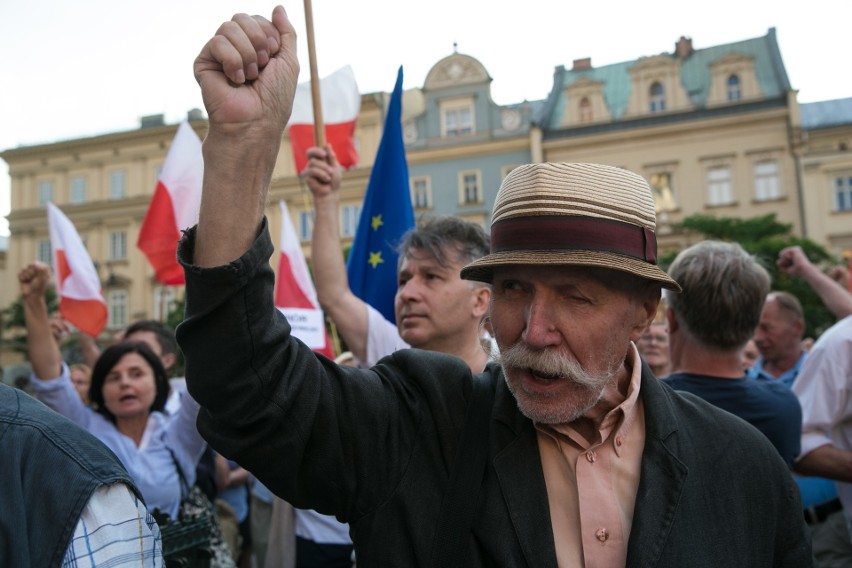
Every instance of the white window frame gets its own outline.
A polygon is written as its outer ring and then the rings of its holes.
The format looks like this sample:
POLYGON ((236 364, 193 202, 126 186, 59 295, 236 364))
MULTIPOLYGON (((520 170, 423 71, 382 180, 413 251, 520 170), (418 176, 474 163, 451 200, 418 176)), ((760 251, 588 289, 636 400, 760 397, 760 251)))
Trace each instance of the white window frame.
POLYGON ((108 253, 107 258, 110 260, 127 260, 127 233, 124 231, 110 231, 108 237, 108 253))
POLYGON ((46 207, 48 202, 54 201, 54 192, 55 186, 53 180, 41 180, 38 185, 38 205, 43 208, 46 207))
POLYGON ((298 215, 299 225, 299 237, 302 242, 306 242, 311 240, 313 227, 314 215, 313 211, 307 211, 301 210, 298 215))
POLYGON ((456 137, 469 135, 475 133, 475 109, 473 100, 467 98, 461 100, 445 101, 441 103, 441 137, 456 137), (467 116, 463 116, 466 112, 467 116))
POLYGON ((705 177, 707 188, 707 203, 711 206, 718 206, 729 205, 733 203, 733 177, 732 167, 727 164, 710 165, 707 169, 705 177))
POLYGON ((53 265, 53 258, 51 242, 49 238, 38 240, 36 246, 36 259, 41 262, 45 263, 52 267, 53 265))
POLYGON ((417 176, 410 179, 411 194, 411 198, 414 209, 420 210, 432 208, 432 199, 431 176, 417 176))
POLYGON ((482 204, 484 200, 481 171, 477 170, 467 170, 459 172, 458 178, 459 190, 459 205, 463 206, 478 205, 482 204), (475 200, 468 199, 469 193, 467 185, 469 177, 475 177, 475 200))
POLYGON ((361 208, 361 203, 356 204, 346 205, 341 207, 340 214, 340 233, 341 237, 354 237, 357 231, 358 223, 360 218, 361 208))
POLYGON ((109 200, 117 200, 124 199, 127 194, 126 183, 127 185, 127 178, 125 170, 115 170, 110 173, 109 184, 109 200))
POLYGON ((755 162, 753 166, 754 184, 754 199, 757 201, 766 201, 775 200, 783 197, 780 173, 780 165, 778 159, 764 159, 755 162))
POLYGON ((648 92, 649 94, 649 109, 651 113, 662 112, 666 110, 666 101, 665 86, 659 81, 654 81, 649 88, 648 92), (659 92, 655 94, 655 87, 659 86, 659 92))
POLYGON ((129 308, 128 304, 129 296, 128 291, 123 289, 109 290, 106 295, 108 314, 107 328, 112 329, 119 329, 128 325, 128 316, 129 308))
POLYGON ((732 72, 726 80, 726 97, 729 102, 739 101, 742 97, 742 81, 738 74, 732 72))
POLYGON ((834 189, 834 212, 848 212, 852 211, 852 171, 843 175, 836 175, 834 178, 833 191, 834 189))
POLYGON ((76 205, 85 203, 86 201, 87 178, 83 175, 79 175, 77 176, 73 176, 70 181, 70 196, 69 194, 70 203, 76 205))

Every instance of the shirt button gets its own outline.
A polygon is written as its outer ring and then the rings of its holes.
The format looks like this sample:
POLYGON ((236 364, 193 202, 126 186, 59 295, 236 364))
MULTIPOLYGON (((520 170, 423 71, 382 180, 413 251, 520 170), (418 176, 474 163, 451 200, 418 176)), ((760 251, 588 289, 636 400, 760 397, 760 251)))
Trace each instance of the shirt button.
POLYGON ((596 456, 595 452, 591 451, 590 451, 586 453, 586 458, 590 463, 594 463, 596 460, 596 456))
POLYGON ((609 536, 608 530, 605 528, 600 528, 596 531, 595 535, 597 539, 601 542, 604 542, 608 540, 609 536))

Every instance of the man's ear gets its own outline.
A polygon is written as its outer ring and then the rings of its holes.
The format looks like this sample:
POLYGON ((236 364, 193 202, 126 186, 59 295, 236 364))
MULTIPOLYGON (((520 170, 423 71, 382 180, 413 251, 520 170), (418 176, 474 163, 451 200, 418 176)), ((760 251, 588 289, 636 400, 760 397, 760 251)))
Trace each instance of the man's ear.
POLYGON ((678 330, 679 324, 677 320, 671 307, 667 307, 665 311, 665 315, 667 322, 669 333, 670 334, 678 330))
POLYGON ((472 316, 478 320, 479 320, 488 312, 490 304, 491 291, 490 287, 484 286, 473 289, 473 297, 472 316))
POLYGON ((650 324, 654 319, 656 315, 660 300, 660 294, 658 288, 655 294, 649 294, 642 299, 637 306, 636 315, 636 320, 631 335, 631 339, 635 342, 639 339, 650 324))
POLYGON ((161 359, 165 368, 168 373, 170 373, 175 364, 176 360, 176 355, 172 353, 168 353, 163 355, 161 359))

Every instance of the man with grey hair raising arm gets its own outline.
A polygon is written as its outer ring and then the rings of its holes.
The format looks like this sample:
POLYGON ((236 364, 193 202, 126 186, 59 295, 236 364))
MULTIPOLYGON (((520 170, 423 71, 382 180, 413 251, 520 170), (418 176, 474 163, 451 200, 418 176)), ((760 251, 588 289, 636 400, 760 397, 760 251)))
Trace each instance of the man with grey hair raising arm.
POLYGON ((656 264, 654 197, 645 179, 624 169, 594 164, 533 164, 516 168, 505 179, 495 202, 490 254, 465 266, 461 277, 492 284, 490 321, 502 360, 475 376, 463 361, 447 355, 413 349, 397 351, 368 370, 337 366, 297 341, 272 302, 273 274, 268 262, 273 250, 264 214, 268 184, 297 81, 294 31, 280 6, 271 21, 237 14, 202 50, 194 67, 211 120, 204 146, 206 168, 199 226, 186 233, 178 251, 187 276, 187 316, 177 333, 186 357, 190 393, 202 404, 198 427, 217 450, 249 469, 274 492, 298 507, 310 507, 349 523, 359 566, 805 566, 811 558, 796 488, 771 444, 748 424, 700 400, 673 392, 642 366, 634 343, 656 313, 661 287, 680 289, 656 264))

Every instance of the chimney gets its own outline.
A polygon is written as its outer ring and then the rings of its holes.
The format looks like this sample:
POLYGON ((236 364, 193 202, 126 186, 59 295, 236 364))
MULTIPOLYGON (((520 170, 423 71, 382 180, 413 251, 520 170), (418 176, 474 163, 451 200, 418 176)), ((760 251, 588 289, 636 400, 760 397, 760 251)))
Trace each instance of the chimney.
POLYGON ((140 128, 146 128, 162 126, 165 124, 164 114, 158 114, 154 115, 142 116, 140 120, 140 128))
POLYGON ((578 59, 573 60, 573 64, 572 71, 588 70, 592 68, 591 60, 590 56, 586 58, 578 59))
POLYGON ((679 59, 683 60, 690 56, 693 52, 692 40, 682 35, 675 46, 675 54, 679 59))
POLYGON ((201 110, 197 108, 192 108, 187 113, 187 121, 194 121, 203 120, 204 116, 201 110))

